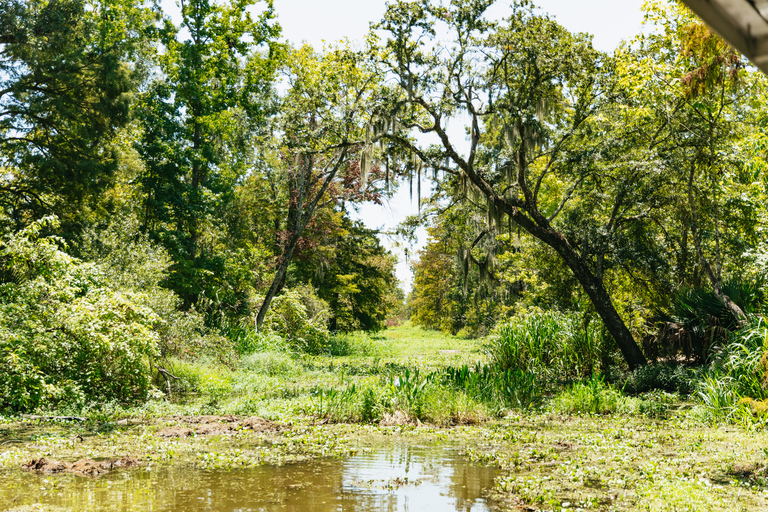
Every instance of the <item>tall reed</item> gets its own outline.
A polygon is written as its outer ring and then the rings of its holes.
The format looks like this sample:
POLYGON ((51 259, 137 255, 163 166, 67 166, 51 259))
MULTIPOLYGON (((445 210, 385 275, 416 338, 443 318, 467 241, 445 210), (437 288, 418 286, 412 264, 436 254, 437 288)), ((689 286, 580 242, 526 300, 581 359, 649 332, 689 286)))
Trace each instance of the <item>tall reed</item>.
POLYGON ((601 358, 607 346, 600 325, 596 322, 584 322, 581 316, 573 313, 568 314, 555 311, 535 312, 512 320, 498 326, 489 338, 485 348, 490 358, 492 365, 503 371, 516 370, 533 373, 542 378, 559 379, 586 377, 600 370, 601 358))

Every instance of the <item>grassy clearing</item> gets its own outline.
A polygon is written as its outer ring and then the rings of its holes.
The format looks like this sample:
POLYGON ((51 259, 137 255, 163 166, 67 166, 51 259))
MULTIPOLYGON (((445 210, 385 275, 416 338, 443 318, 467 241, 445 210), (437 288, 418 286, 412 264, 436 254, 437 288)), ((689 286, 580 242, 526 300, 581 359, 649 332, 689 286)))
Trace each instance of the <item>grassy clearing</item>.
MULTIPOLYGON (((446 384, 441 373, 445 368, 472 365, 487 359, 478 340, 464 340, 406 325, 382 333, 339 336, 331 341, 328 354, 312 355, 297 353, 275 344, 242 357, 234 369, 208 359, 189 361, 169 359, 165 368, 179 380, 171 380, 171 400, 160 398, 149 401, 140 407, 130 408, 100 404, 98 411, 62 411, 69 414, 90 415, 96 422, 110 417, 118 419, 126 417, 149 419, 178 415, 231 414, 245 416, 255 415, 286 423, 303 424, 349 422, 376 424, 399 412, 404 414, 408 422, 448 425, 486 420, 497 412, 476 397, 446 384)), ((157 386, 164 389, 167 383, 160 381, 157 386)))

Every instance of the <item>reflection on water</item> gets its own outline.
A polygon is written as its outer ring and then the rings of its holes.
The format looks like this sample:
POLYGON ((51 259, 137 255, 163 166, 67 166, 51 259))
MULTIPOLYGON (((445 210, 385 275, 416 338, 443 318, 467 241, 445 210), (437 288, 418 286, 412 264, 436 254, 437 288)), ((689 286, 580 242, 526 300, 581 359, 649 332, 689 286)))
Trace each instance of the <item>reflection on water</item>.
POLYGON ((268 466, 237 470, 203 470, 181 467, 162 468, 152 467, 111 473, 96 479, 71 475, 39 475, 14 472, 0 472, 0 510, 12 510, 16 507, 38 503, 60 506, 68 509, 118 512, 132 510, 171 511, 181 510, 224 511, 324 512, 331 511, 357 512, 370 511, 394 512, 417 511, 451 511, 476 512, 493 510, 492 505, 483 498, 483 491, 493 485, 494 469, 469 464, 449 447, 418 447, 399 445, 344 459, 322 460, 277 467, 268 466))

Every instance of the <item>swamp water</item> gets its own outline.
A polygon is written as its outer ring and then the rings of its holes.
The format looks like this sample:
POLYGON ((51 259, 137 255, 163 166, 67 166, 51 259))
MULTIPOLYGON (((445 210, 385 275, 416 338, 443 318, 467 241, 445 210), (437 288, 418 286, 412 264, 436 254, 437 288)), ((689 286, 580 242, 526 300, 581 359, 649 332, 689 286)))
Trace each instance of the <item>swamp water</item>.
POLYGON ((0 471, 0 510, 9 511, 35 504, 51 505, 74 511, 227 511, 322 512, 333 511, 356 512, 457 511, 470 512, 491 511, 495 508, 483 493, 493 485, 495 469, 469 463, 454 447, 396 445, 341 459, 322 459, 281 466, 262 466, 249 469, 205 470, 183 465, 168 467, 149 465, 131 470, 114 471, 103 476, 47 475, 0 471))

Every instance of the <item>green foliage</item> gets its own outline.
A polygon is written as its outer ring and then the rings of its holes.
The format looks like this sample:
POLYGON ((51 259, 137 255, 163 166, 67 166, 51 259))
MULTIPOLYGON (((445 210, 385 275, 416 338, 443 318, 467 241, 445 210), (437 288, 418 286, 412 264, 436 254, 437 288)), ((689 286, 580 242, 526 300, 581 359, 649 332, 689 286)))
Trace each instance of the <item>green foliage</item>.
POLYGON ((689 395, 693 390, 693 371, 683 365, 668 363, 657 363, 644 366, 633 371, 624 379, 620 379, 621 387, 625 392, 634 394, 643 393, 654 390, 661 390, 669 392, 676 392, 682 395, 689 395))
POLYGON ((192 361, 175 358, 169 358, 167 362, 167 370, 179 379, 172 381, 172 388, 183 393, 198 393, 204 395, 208 401, 214 402, 221 399, 232 391, 233 383, 233 378, 230 371, 225 367, 208 358, 202 358, 192 361))
POLYGON ((403 410, 418 419, 423 419, 427 401, 427 388, 432 384, 435 379, 435 374, 431 373, 427 375, 422 374, 418 368, 410 369, 406 368, 401 374, 391 376, 387 385, 387 389, 395 408, 403 410))
POLYGON ((338 229, 312 254, 302 254, 297 258, 292 275, 304 282, 310 282, 317 290, 318 296, 327 302, 330 314, 329 327, 332 331, 342 332, 363 331, 377 331, 382 329, 390 311, 397 305, 397 279, 395 275, 395 257, 383 247, 377 236, 377 232, 366 228, 358 221, 351 221, 347 215, 342 215, 338 229))
POLYGON ((590 379, 573 384, 570 388, 557 395, 550 404, 551 408, 558 412, 573 414, 573 413, 590 414, 605 414, 617 412, 622 404, 623 398, 622 393, 606 384, 602 376, 594 374, 590 379))
POLYGON ((158 55, 155 60, 160 73, 143 94, 137 113, 142 125, 141 137, 135 146, 146 165, 139 180, 143 194, 143 227, 165 246, 175 261, 165 284, 177 293, 189 308, 203 295, 226 314, 235 316, 244 314, 251 272, 239 265, 248 248, 236 249, 227 237, 225 221, 231 216, 236 183, 252 170, 255 147, 251 142, 265 134, 266 118, 272 113, 273 97, 272 83, 282 54, 276 40, 279 33, 271 3, 265 2, 263 10, 254 18, 251 8, 262 3, 257 1, 210 2, 206 0, 191 0, 182 5, 180 26, 174 26, 168 17, 159 33, 158 55))
POLYGON ((488 229, 481 212, 467 206, 455 205, 449 211, 434 216, 427 230, 429 237, 426 245, 412 264, 414 275, 414 288, 408 299, 412 321, 418 325, 454 334, 460 331, 470 336, 482 337, 490 332, 506 306, 518 298, 520 289, 517 284, 501 279, 496 259, 508 249, 495 229, 488 229))
POLYGON ((473 368, 467 365, 458 368, 448 367, 444 370, 443 380, 448 384, 469 394, 478 399, 494 405, 499 409, 510 408, 524 410, 540 402, 544 383, 537 381, 535 374, 517 369, 500 370, 496 365, 478 363, 473 368))
POLYGON ((255 352, 241 358, 240 363, 241 370, 251 372, 273 376, 276 375, 285 375, 298 374, 300 367, 287 352, 268 351, 266 352, 255 352))
POLYGON ((317 296, 311 287, 306 286, 291 290, 285 290, 282 295, 275 297, 264 323, 263 329, 273 332, 283 338, 292 350, 313 354, 324 353, 328 351, 330 336, 327 325, 328 319, 328 305, 317 296))
POLYGON ((152 329, 159 319, 152 310, 142 304, 147 298, 136 292, 114 290, 110 287, 100 267, 74 259, 59 249, 56 239, 38 236, 43 227, 56 227, 56 221, 49 218, 37 222, 19 232, 5 237, 0 245, 0 336, 0 381, 2 388, 0 407, 16 411, 28 411, 43 405, 101 399, 112 400, 143 400, 150 389, 149 361, 158 355, 158 334, 152 329))
MULTIPOLYGON (((689 289, 683 289, 672 298, 668 312, 660 312, 655 315, 655 321, 663 321, 659 333, 644 346, 648 356, 655 359, 661 356, 674 357, 681 353, 690 359, 695 357, 705 362, 712 350, 718 350, 721 345, 728 342, 730 334, 738 329, 738 320, 708 286, 689 289)), ((750 283, 737 280, 730 280, 723 284, 722 291, 747 314, 761 314, 764 310, 763 282, 750 283)))
POLYGON ((356 387, 354 383, 339 390, 334 388, 316 387, 310 390, 310 394, 312 405, 311 410, 314 415, 319 418, 331 419, 342 422, 351 420, 354 414, 356 394, 356 387))
POLYGON ((142 305, 151 309, 160 319, 153 327, 159 338, 160 355, 164 357, 171 355, 193 357, 203 354, 224 359, 229 357, 231 342, 206 327, 204 316, 193 308, 186 311, 181 310, 182 301, 173 291, 161 286, 172 264, 172 259, 166 249, 140 230, 139 222, 131 216, 115 214, 110 223, 100 229, 90 228, 83 233, 80 253, 84 259, 97 262, 105 280, 111 288, 129 291, 138 294, 137 299, 142 305))
POLYGON ((486 349, 493 365, 502 371, 509 370, 519 370, 533 373, 542 378, 551 378, 562 379, 572 377, 588 376, 599 370, 611 346, 607 341, 600 326, 594 322, 585 322, 585 318, 573 313, 569 314, 553 311, 545 312, 533 311, 498 326, 488 339, 486 349))
POLYGON ((708 364, 696 374, 696 394, 703 404, 710 418, 714 420, 731 420, 738 409, 737 403, 743 396, 759 400, 768 398, 766 387, 766 365, 768 346, 768 328, 762 319, 752 321, 752 324, 730 335, 727 343, 717 352, 712 355, 708 364))
POLYGON ((4 175, 0 188, 0 205, 16 221, 16 226, 25 225, 44 213, 57 213, 71 230, 73 222, 81 221, 87 205, 92 205, 110 183, 117 166, 116 153, 110 145, 115 130, 127 123, 136 69, 131 69, 124 61, 135 60, 152 20, 152 13, 141 0, 129 2, 78 0, 4 0, 0 6, 0 164, 4 175))

